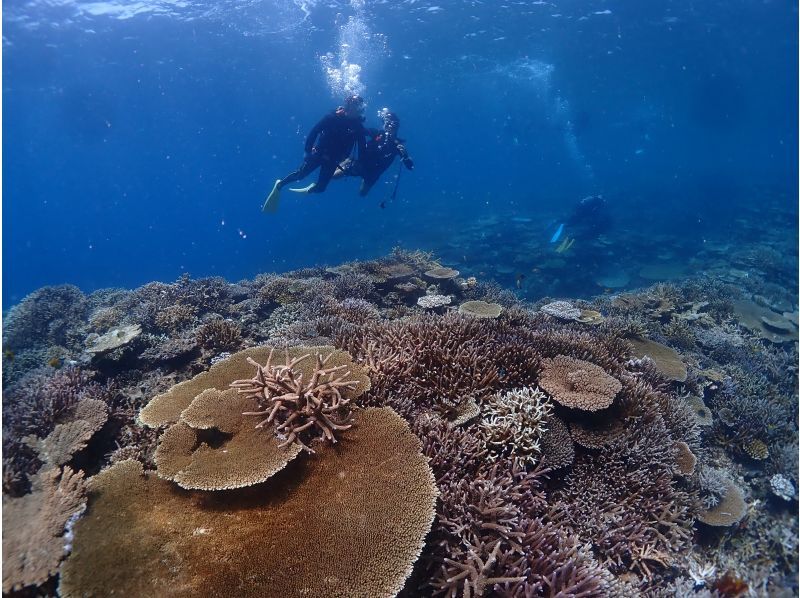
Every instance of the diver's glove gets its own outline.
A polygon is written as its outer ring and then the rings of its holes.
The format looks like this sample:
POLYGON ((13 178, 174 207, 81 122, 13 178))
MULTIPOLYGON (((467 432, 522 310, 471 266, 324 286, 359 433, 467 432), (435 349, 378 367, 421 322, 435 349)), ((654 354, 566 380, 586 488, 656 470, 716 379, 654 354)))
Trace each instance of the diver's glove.
POLYGON ((408 157, 404 158, 403 158, 402 162, 405 167, 410 170, 413 170, 414 166, 414 163, 412 159, 408 157))

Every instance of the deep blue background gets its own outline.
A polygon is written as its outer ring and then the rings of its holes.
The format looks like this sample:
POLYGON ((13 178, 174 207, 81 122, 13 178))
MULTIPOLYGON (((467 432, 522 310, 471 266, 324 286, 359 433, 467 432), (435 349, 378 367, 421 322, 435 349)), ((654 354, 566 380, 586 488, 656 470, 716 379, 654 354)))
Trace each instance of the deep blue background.
MULTIPOLYGON (((136 286, 154 279, 171 281, 186 270, 194 276, 250 277, 257 273, 380 255, 397 245, 436 251, 466 222, 490 214, 527 216, 538 229, 585 194, 604 193, 618 212, 633 215, 639 226, 675 235, 736 234, 737 204, 797 200, 797 16, 794 2, 576 1, 554 3, 434 1, 371 3, 359 11, 345 2, 319 4, 283 1, 141 5, 141 13, 124 19, 112 4, 60 2, 4 2, 3 84, 3 303, 7 306, 41 285, 69 282, 88 290, 109 286, 136 286), (400 177, 399 201, 379 209, 392 184, 379 185, 366 200, 356 197, 356 181, 335 182, 321 197, 285 197, 278 215, 262 215, 259 208, 273 180, 297 167, 306 131, 339 101, 329 89, 318 56, 338 49, 341 26, 351 14, 385 42, 385 53, 373 39, 362 75, 370 120, 383 104, 398 112, 417 169, 400 177)), ((794 234, 796 222, 787 222, 787 234, 794 234)))

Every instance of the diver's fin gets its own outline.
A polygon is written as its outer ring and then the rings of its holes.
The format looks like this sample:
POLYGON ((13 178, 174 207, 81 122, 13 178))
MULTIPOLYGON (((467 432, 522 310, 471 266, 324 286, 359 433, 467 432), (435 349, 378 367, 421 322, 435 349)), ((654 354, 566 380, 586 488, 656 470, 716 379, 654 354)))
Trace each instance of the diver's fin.
POLYGON ((316 187, 316 183, 311 183, 311 184, 305 187, 301 188, 290 188, 290 192, 291 191, 298 193, 309 193, 313 189, 316 187))
POLYGON ((559 239, 561 236, 564 229, 564 223, 561 223, 560 225, 553 235, 550 240, 550 243, 556 243, 559 239))
POLYGON ((262 208, 262 212, 273 213, 277 211, 279 203, 280 195, 280 190, 279 186, 281 181, 279 178, 275 183, 270 193, 266 199, 264 203, 262 208))

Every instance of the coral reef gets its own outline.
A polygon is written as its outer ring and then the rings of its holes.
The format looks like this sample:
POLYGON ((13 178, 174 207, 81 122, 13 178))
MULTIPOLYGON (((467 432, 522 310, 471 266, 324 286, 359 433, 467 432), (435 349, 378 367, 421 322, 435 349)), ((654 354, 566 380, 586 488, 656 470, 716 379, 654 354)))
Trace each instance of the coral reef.
MULTIPOLYGON (((75 548, 61 569, 61 595, 129 595, 262 594, 371 595, 440 596, 698 596, 747 591, 764 596, 797 591, 797 365, 795 297, 762 274, 743 275, 730 269, 585 300, 524 302, 498 284, 444 268, 427 253, 398 250, 382 259, 257 276, 231 285, 219 278, 152 283, 131 291, 114 289, 83 295, 73 287, 43 288, 14 309, 6 321, 3 408, 4 504, 34 525, 7 524, 5 591, 52 594, 64 544, 75 548), (103 351, 86 351, 111 330, 132 331, 126 344, 107 336, 103 351), (84 478, 90 489, 88 510, 83 513, 84 478)), ((758 264, 753 253, 741 252, 742 264, 758 264)))

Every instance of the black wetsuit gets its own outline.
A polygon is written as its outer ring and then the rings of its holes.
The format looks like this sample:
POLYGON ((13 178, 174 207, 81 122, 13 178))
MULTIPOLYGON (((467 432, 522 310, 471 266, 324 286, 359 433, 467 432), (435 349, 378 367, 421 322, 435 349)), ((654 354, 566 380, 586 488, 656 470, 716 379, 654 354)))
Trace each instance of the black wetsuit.
POLYGON ((358 146, 358 155, 363 156, 365 149, 365 130, 362 123, 363 118, 359 116, 348 116, 343 109, 339 108, 322 118, 312 129, 307 137, 305 144, 305 160, 298 169, 280 180, 279 188, 289 184, 303 179, 316 169, 321 168, 316 185, 308 192, 315 193, 320 193, 325 190, 338 165, 350 155, 354 145, 358 146))
POLYGON ((401 140, 395 137, 390 137, 381 129, 368 129, 365 152, 359 154, 358 160, 347 160, 341 167, 346 176, 358 176, 363 178, 359 194, 365 197, 383 173, 389 168, 396 156, 400 156, 406 166, 409 170, 413 169, 413 162, 410 158, 401 140))
POLYGON ((610 229, 612 224, 606 200, 600 196, 590 196, 581 200, 575 207, 572 213, 566 222, 568 234, 574 238, 593 239, 606 232, 610 229))

